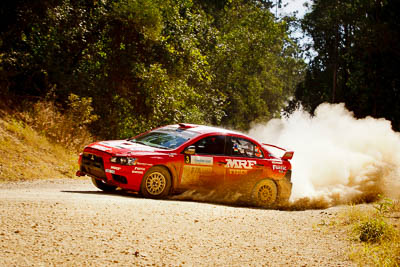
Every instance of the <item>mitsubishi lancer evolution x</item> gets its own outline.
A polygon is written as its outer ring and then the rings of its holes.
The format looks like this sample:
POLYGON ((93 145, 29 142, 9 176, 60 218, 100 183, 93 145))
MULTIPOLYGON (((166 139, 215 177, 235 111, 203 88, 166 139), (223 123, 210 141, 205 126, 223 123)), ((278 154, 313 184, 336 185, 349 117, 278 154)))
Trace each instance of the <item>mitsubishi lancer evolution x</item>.
POLYGON ((140 192, 144 197, 153 198, 164 198, 171 194, 192 189, 209 189, 220 188, 226 185, 235 187, 249 198, 254 205, 261 206, 267 206, 288 200, 291 193, 291 160, 294 152, 272 145, 261 143, 246 135, 236 132, 219 128, 199 125, 181 123, 162 127, 146 132, 130 139, 96 142, 85 147, 79 158, 79 169, 75 175, 80 176, 89 176, 96 187, 104 191, 112 191, 118 189, 140 192), (276 156, 271 150, 282 150, 281 156, 276 156))

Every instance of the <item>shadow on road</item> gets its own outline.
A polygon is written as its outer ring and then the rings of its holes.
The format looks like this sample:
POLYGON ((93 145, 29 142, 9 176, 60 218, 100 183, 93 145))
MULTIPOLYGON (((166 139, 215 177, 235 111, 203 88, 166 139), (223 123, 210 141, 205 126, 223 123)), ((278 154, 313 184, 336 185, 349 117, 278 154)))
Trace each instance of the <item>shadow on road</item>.
POLYGON ((96 195, 110 195, 126 197, 143 198, 136 192, 134 192, 119 190, 109 192, 101 191, 90 191, 84 190, 86 191, 76 190, 63 190, 60 192, 65 193, 81 194, 96 195))
MULTIPOLYGON (((186 202, 201 203, 207 205, 214 205, 232 207, 242 208, 259 209, 261 208, 255 207, 243 202, 231 202, 233 201, 225 202, 223 200, 203 199, 198 199, 185 197, 181 197, 181 194, 170 195, 167 199, 157 199, 157 201, 166 201, 171 202, 169 201, 180 202, 186 202)), ((76 190, 63 190, 60 192, 65 193, 79 194, 94 195, 115 196, 119 197, 139 199, 148 199, 141 196, 139 193, 130 191, 118 190, 110 192, 100 191, 76 190)))
MULTIPOLYGON (((282 203, 268 207, 255 207, 251 202, 241 199, 237 199, 228 194, 223 195, 213 194, 213 191, 201 192, 186 191, 181 193, 172 195, 165 199, 159 199, 156 201, 167 201, 184 202, 201 203, 205 205, 214 205, 238 208, 258 209, 288 211, 291 212, 309 210, 321 210, 329 207, 326 203, 309 199, 301 199, 291 203, 282 203)), ((139 193, 131 191, 119 190, 110 192, 100 191, 90 191, 66 190, 61 190, 64 193, 95 195, 104 195, 138 199, 148 199, 143 197, 139 193)))

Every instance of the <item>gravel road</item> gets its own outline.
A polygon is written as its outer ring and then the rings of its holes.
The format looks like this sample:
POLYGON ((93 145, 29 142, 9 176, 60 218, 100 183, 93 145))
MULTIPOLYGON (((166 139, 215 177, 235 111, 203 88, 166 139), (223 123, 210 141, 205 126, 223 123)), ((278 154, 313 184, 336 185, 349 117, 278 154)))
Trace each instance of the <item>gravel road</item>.
POLYGON ((170 200, 150 200, 128 193, 106 194, 97 190, 89 180, 58 179, 27 182, 0 184, 0 266, 286 266, 352 266, 346 255, 349 245, 343 232, 319 225, 333 219, 342 208, 336 207, 324 210, 286 211, 247 208, 190 201, 170 200))

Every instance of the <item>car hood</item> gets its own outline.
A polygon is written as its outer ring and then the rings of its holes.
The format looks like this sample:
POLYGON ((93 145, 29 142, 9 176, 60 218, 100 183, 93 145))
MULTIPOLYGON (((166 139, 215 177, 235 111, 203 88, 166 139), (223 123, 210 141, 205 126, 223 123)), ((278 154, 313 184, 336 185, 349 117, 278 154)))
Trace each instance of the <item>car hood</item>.
POLYGON ((170 152, 170 151, 165 150, 140 144, 131 142, 126 140, 113 140, 109 141, 103 141, 94 143, 87 146, 89 148, 100 150, 114 155, 132 155, 141 154, 145 155, 152 154, 157 154, 161 153, 164 154, 170 152))

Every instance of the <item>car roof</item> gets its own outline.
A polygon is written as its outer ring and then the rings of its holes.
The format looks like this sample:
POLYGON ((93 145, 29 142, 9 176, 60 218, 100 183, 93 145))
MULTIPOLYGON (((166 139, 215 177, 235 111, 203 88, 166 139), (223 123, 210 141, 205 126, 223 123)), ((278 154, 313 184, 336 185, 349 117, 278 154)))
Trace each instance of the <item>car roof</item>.
POLYGON ((193 124, 180 123, 178 124, 170 125, 162 127, 160 128, 169 127, 174 127, 183 129, 187 129, 202 134, 214 133, 225 134, 231 134, 244 136, 248 137, 250 137, 242 133, 231 130, 226 129, 217 127, 201 125, 193 124))

